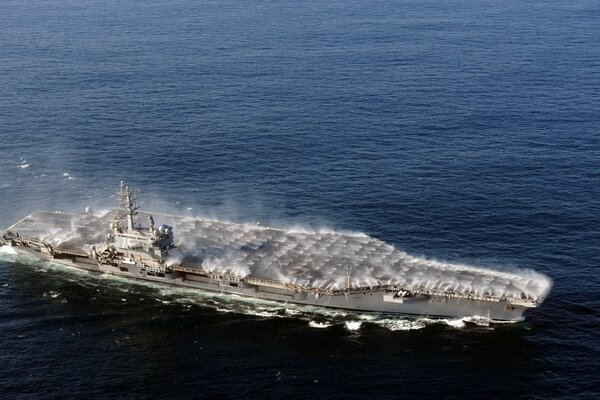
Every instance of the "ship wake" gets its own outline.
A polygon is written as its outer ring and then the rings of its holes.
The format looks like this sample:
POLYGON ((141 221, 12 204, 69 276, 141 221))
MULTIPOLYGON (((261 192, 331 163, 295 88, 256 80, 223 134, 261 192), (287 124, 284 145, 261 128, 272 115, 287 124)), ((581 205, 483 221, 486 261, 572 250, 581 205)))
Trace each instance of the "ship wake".
MULTIPOLYGON (((359 332, 365 329, 376 327, 392 331, 409 331, 418 330, 435 325, 440 325, 458 329, 466 328, 470 326, 493 327, 493 322, 484 317, 474 316, 463 318, 434 318, 410 316, 402 316, 378 313, 365 313, 280 302, 246 297, 236 295, 163 285, 159 283, 131 279, 109 274, 97 274, 76 268, 41 260, 32 256, 18 253, 8 246, 0 246, 0 260, 14 262, 52 274, 54 278, 64 280, 91 288, 98 294, 104 291, 117 301, 122 302, 122 307, 137 307, 139 302, 146 303, 150 299, 156 303, 155 307, 172 307, 179 308, 184 312, 190 312, 195 306, 200 310, 211 309, 218 313, 230 313, 249 316, 262 319, 285 318, 306 323, 309 328, 322 329, 335 329, 342 328, 348 331, 359 332), (147 290, 151 290, 153 294, 149 296, 147 290)), ((69 301, 59 293, 52 290, 42 296, 62 302, 69 301)))

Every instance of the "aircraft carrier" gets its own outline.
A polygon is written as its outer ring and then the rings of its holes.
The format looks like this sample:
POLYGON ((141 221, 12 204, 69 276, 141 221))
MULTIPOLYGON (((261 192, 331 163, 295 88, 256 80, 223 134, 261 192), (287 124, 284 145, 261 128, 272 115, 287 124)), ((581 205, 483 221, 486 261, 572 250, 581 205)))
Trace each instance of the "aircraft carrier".
POLYGON ((138 207, 139 192, 122 184, 119 191, 120 207, 98 216, 89 208, 82 214, 42 211, 37 211, 25 217, 4 231, 0 240, 0 244, 42 259, 91 271, 206 290, 277 301, 350 310, 421 315, 436 317, 481 317, 494 321, 521 321, 525 311, 539 306, 550 291, 553 282, 546 276, 531 270, 508 272, 457 264, 443 263, 412 256, 382 241, 365 235, 278 229, 251 224, 241 224, 204 218, 194 218, 143 212, 138 207), (160 220, 160 225, 155 224, 154 216, 160 220))

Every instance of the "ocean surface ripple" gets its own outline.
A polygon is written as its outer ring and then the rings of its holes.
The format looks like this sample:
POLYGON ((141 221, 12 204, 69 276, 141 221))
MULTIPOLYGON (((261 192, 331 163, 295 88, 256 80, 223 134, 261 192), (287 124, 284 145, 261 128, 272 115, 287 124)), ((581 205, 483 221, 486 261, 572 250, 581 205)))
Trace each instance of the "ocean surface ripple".
POLYGON ((600 274, 600 90, 600 8, 596 1, 375 1, 143 1, 4 0, 0 4, 0 227, 6 227, 36 209, 80 211, 89 206, 102 211, 113 205, 115 188, 121 178, 143 190, 144 209, 294 230, 361 232, 422 260, 457 265, 476 265, 504 270, 531 269, 550 277, 555 285, 541 308, 529 311, 524 323, 491 326, 482 320, 435 320, 372 314, 345 313, 180 290, 85 273, 8 254, 0 254, 0 361, 0 398, 308 398, 466 398, 587 399, 600 397, 600 274))

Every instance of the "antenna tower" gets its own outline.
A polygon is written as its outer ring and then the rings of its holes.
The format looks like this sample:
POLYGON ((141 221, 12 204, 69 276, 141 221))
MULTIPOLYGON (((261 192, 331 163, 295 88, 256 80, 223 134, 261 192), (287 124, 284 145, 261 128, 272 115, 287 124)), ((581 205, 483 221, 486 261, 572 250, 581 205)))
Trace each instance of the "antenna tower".
POLYGON ((139 190, 135 188, 129 188, 129 186, 125 186, 124 182, 122 180, 118 194, 121 204, 121 208, 125 211, 126 215, 128 231, 132 232, 134 228, 133 217, 137 214, 137 210, 141 207, 138 206, 139 194, 139 190))

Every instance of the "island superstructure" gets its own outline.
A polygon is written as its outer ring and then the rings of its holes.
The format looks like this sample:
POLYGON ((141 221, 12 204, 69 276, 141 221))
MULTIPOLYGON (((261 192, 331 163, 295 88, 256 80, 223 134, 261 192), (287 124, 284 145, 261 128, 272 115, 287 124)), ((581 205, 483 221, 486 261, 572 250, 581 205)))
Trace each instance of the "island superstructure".
POLYGON ((95 215, 89 208, 82 214, 42 211, 37 211, 20 220, 3 232, 0 244, 42 259, 86 270, 175 285, 270 300, 350 310, 448 317, 465 317, 478 316, 497 321, 520 321, 527 309, 538 307, 550 291, 552 283, 545 275, 529 270, 506 272, 457 264, 442 263, 412 256, 380 240, 361 234, 276 229, 252 224, 241 224, 199 217, 195 218, 143 212, 138 209, 138 191, 122 184, 119 191, 120 207, 102 215, 95 215), (156 226, 154 215, 162 223, 156 226))

